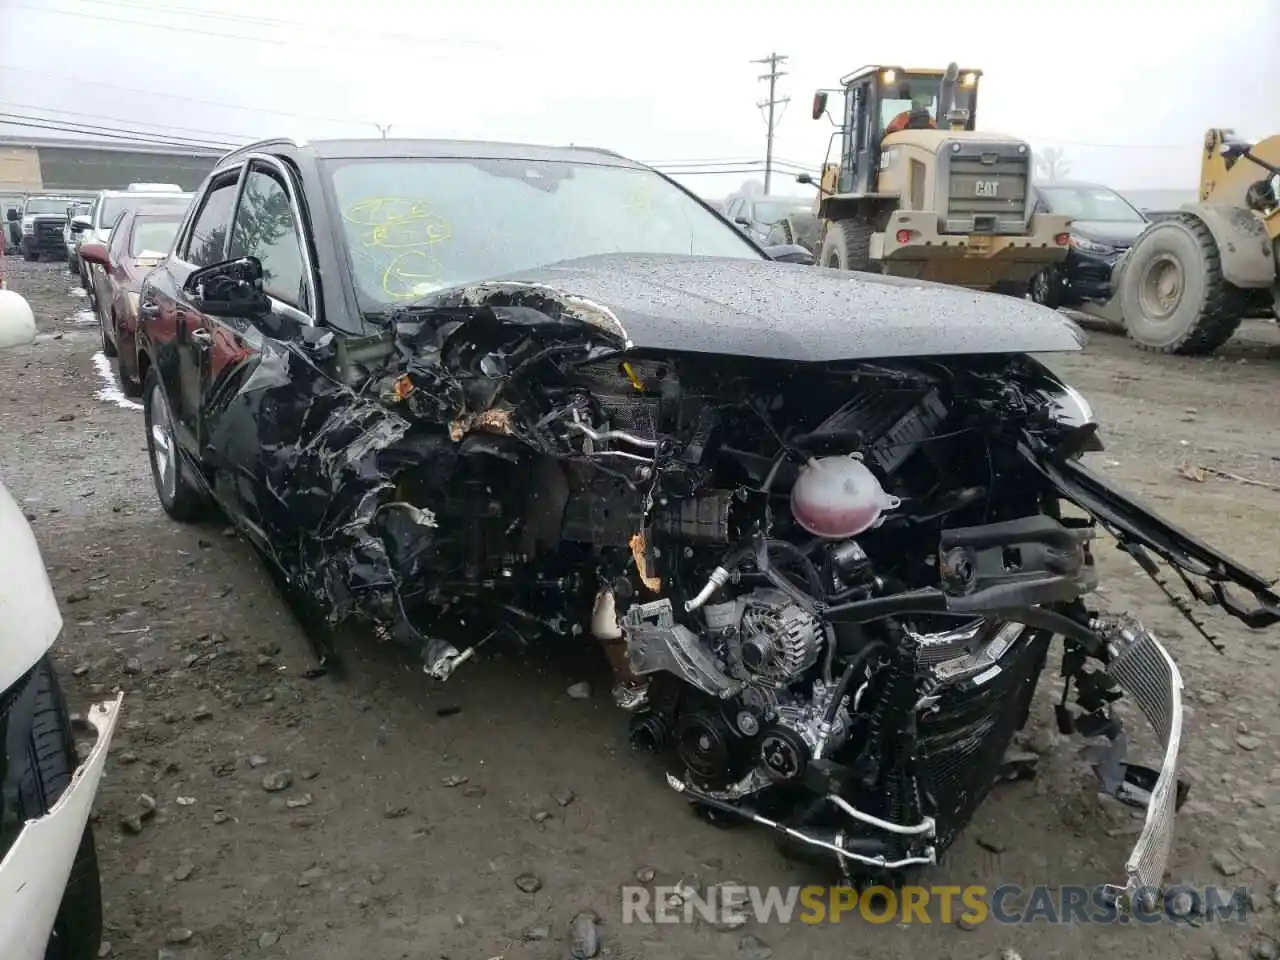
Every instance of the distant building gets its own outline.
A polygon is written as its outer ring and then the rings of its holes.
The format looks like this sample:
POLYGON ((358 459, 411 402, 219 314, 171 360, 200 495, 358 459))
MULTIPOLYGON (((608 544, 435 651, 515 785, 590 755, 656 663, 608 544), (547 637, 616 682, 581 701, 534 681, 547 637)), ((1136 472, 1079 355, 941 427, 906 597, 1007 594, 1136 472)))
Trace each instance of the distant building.
POLYGON ((132 182, 176 183, 185 190, 195 190, 225 151, 210 148, 179 147, 121 142, 117 143, 72 139, 34 138, 0 135, 0 192, 6 195, 42 192, 89 193, 104 189, 122 189, 132 182))

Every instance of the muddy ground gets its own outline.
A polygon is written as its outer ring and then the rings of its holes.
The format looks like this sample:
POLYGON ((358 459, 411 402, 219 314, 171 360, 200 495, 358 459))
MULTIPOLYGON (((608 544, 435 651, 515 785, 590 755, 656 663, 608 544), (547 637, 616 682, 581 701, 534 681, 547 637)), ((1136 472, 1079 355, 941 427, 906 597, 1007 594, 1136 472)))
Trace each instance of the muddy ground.
MULTIPOLYGON (((408 657, 361 637, 351 643, 346 675, 307 679, 310 649, 251 549, 220 526, 182 527, 160 513, 149 479, 139 409, 116 402, 103 375, 98 335, 64 267, 6 258, 10 285, 30 298, 42 332, 36 344, 0 355, 0 476, 30 516, 66 619, 55 653, 75 708, 123 689, 123 714, 96 809, 110 953, 129 960, 289 957, 310 959, 567 958, 571 920, 582 910, 599 915, 599 956, 616 958, 993 957, 1010 947, 1024 957, 1273 957, 1280 921, 1271 893, 1280 872, 1279 631, 1255 633, 1210 614, 1228 649, 1222 656, 1194 634, 1125 557, 1100 549, 1107 603, 1132 609, 1168 638, 1187 679, 1189 707, 1183 761, 1193 792, 1180 821, 1171 867, 1175 880, 1252 888, 1258 912, 1246 924, 1066 926, 871 925, 856 918, 834 926, 756 925, 726 932, 705 924, 659 927, 621 923, 619 888, 649 866, 658 884, 689 880, 795 885, 813 877, 777 856, 770 838, 750 829, 718 830, 695 818, 652 768, 628 755, 624 717, 611 706, 604 663, 589 649, 579 659, 481 656, 442 687, 425 678, 408 657), (159 802, 154 818, 134 820, 143 792, 159 802), (585 679, 593 694, 574 700, 566 688, 585 679)), ((1280 337, 1261 324, 1246 328, 1217 358, 1183 360, 1142 354, 1117 335, 1095 332, 1085 354, 1051 362, 1092 399, 1104 423, 1108 449, 1091 461, 1172 516, 1266 573, 1280 573, 1280 491, 1196 470, 1203 466, 1255 482, 1280 484, 1280 337)), ((1137 825, 1131 811, 1100 802, 1073 751, 1048 731, 1054 685, 1045 685, 1029 743, 1044 754, 1037 782, 1000 787, 932 876, 937 882, 1090 884, 1117 879, 1137 825)))

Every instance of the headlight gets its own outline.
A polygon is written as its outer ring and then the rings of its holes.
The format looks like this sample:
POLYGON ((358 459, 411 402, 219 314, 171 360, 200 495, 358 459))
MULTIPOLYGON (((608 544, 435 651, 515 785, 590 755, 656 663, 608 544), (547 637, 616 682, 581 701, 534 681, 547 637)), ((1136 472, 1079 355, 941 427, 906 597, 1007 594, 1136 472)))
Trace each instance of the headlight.
POLYGON ((1061 391, 1054 396, 1053 418, 1058 422, 1071 427, 1078 427, 1095 422, 1094 412, 1091 405, 1081 393, 1069 385, 1062 384, 1061 391))
POLYGON ((1116 248, 1112 246, 1074 235, 1069 236, 1069 245, 1083 253, 1100 256, 1107 256, 1116 252, 1116 248))
POLYGON ((24 235, 34 233, 34 218, 23 218, 21 222, 21 231, 24 235))

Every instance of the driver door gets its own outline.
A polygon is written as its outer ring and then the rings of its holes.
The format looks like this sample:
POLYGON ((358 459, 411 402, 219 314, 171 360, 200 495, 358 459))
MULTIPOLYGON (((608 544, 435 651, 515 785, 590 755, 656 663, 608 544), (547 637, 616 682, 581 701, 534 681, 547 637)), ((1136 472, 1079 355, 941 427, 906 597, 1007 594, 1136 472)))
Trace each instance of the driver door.
POLYGON ((202 457, 213 469, 219 500, 235 502, 241 519, 257 529, 263 522, 262 485, 264 450, 280 442, 297 442, 290 434, 297 427, 288 411, 305 407, 293 401, 296 393, 306 394, 305 384, 290 384, 288 350, 297 346, 280 338, 290 338, 288 331, 315 325, 314 282, 304 248, 301 215, 288 170, 272 157, 250 158, 234 213, 226 260, 254 257, 262 264, 263 290, 271 300, 272 317, 256 319, 245 316, 201 316, 198 324, 208 345, 201 357, 200 375, 202 411, 198 426, 202 457), (270 365, 270 373, 243 391, 261 365, 270 365))
POLYGON ((171 330, 173 335, 171 361, 161 371, 181 445, 202 460, 200 438, 205 398, 203 386, 212 339, 208 331, 208 321, 194 305, 184 291, 187 279, 194 270, 225 260, 242 167, 228 171, 210 182, 187 234, 170 266, 174 293, 173 300, 156 303, 163 327, 171 330))

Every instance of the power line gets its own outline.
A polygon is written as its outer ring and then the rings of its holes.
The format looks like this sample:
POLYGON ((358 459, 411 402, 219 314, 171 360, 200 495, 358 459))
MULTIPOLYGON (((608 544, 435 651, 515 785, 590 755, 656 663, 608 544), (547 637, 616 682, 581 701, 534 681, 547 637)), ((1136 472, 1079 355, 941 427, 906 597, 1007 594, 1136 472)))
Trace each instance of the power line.
POLYGON ((757 63, 767 63, 770 69, 769 73, 762 75, 757 79, 769 81, 769 98, 756 106, 768 109, 764 191, 766 195, 770 192, 770 188, 773 164, 773 150, 775 127, 775 107, 789 102, 789 97, 778 99, 776 95, 776 81, 787 73, 778 70, 778 66, 787 60, 787 56, 772 52, 768 57, 750 62, 757 63))
POLYGON ((342 118, 304 113, 292 110, 280 110, 223 102, 112 84, 95 80, 90 81, 85 79, 24 68, 0 65, 0 71, 7 71, 48 78, 89 87, 116 90, 152 97, 206 105, 247 112, 261 113, 270 115, 364 126, 369 126, 369 121, 362 119, 342 118))
POLYGON ((0 112, 0 124, 65 133, 72 133, 114 140, 126 141, 139 145, 155 145, 189 149, 196 148, 224 151, 232 149, 231 145, 181 138, 171 138, 153 134, 120 132, 111 128, 84 124, 50 121, 37 117, 0 112))
MULTIPOLYGON (((115 10, 125 7, 145 12, 262 26, 285 28, 294 31, 301 29, 341 34, 345 39, 355 35, 399 42, 419 44, 426 43, 475 46, 501 50, 508 45, 491 40, 472 38, 455 38, 398 32, 361 30, 344 24, 314 24, 306 21, 202 10, 189 7, 135 2, 131 0, 75 0, 79 3, 99 5, 115 10)), ((194 28, 173 26, 172 28, 204 32, 203 27, 198 31, 194 28)), ((71 15, 82 15, 73 11, 55 11, 71 15)), ((163 26, 148 21, 148 25, 163 26)), ((291 37, 289 43, 296 42, 291 37)))
MULTIPOLYGON (((0 101, 0 106, 24 110, 40 111, 74 117, 85 117, 92 121, 112 121, 125 124, 153 127, 162 130, 174 130, 201 135, 208 138, 227 137, 232 141, 252 142, 260 137, 250 135, 208 130, 157 123, 149 121, 140 121, 95 113, 88 113, 28 104, 0 101)), ((39 117, 50 122, 62 122, 59 118, 39 117)), ((79 121, 66 121, 74 124, 79 121)))
MULTIPOLYGON (((289 45, 341 52, 347 56, 360 52, 360 48, 349 43, 325 43, 293 37, 285 38, 278 36, 266 37, 212 30, 205 27, 186 26, 159 23, 148 20, 131 19, 115 15, 99 14, 37 6, 9 1, 8 7, 32 10, 41 13, 102 21, 118 24, 127 24, 182 33, 194 33, 202 36, 232 39, 278 46, 287 39, 289 45)), ((422 38, 416 42, 446 42, 442 40, 431 41, 422 38)), ((439 58, 438 54, 432 54, 433 58, 439 58)))

